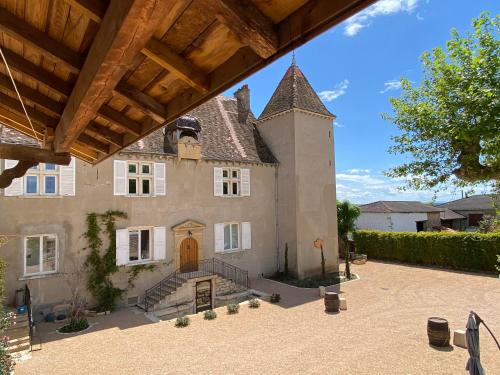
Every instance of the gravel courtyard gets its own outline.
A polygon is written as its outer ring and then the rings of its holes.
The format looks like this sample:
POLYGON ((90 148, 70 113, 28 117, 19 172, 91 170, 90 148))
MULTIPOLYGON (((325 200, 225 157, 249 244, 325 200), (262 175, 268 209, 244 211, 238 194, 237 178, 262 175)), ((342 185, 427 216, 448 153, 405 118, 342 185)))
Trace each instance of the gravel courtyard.
MULTIPOLYGON (((33 352, 33 358, 17 365, 15 375, 31 374, 221 374, 466 374, 464 367, 468 357, 467 350, 457 347, 438 350, 427 345, 426 326, 428 316, 439 316, 448 319, 451 329, 464 329, 470 309, 474 309, 500 339, 500 279, 489 276, 454 272, 376 262, 369 262, 362 266, 353 266, 353 271, 359 274, 362 279, 343 285, 341 289, 347 299, 348 310, 337 314, 326 314, 316 291, 294 289, 268 280, 255 280, 251 286, 270 292, 280 292, 283 299, 279 306, 263 302, 258 310, 242 304, 239 315, 227 315, 224 309, 217 309, 218 317, 213 321, 204 321, 201 315, 193 317, 189 328, 175 328, 172 321, 152 323, 142 315, 125 309, 108 316, 92 319, 97 324, 81 335, 64 336, 53 333, 56 325, 46 324, 41 326, 42 350, 33 352)), ((482 326, 481 330, 481 359, 487 374, 500 374, 500 353, 482 326)))

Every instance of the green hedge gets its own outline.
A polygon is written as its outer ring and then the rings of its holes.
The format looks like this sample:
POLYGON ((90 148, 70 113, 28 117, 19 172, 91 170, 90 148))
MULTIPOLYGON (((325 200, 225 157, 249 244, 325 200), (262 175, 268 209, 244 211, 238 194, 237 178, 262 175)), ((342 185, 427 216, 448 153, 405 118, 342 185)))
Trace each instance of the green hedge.
POLYGON ((367 254, 368 258, 397 261, 415 264, 430 265, 462 270, 487 271, 495 271, 496 257, 500 252, 500 233, 489 234, 471 233, 421 232, 417 233, 401 232, 389 232, 370 230, 359 230, 354 233, 354 241, 358 253, 367 254))

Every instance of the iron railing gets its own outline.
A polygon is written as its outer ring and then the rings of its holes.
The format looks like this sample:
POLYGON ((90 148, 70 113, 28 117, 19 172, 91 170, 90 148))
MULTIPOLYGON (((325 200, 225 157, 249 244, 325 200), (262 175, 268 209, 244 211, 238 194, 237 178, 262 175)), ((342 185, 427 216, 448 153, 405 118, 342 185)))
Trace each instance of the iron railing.
POLYGON ((248 289, 250 287, 250 283, 247 271, 227 263, 219 259, 213 258, 198 261, 198 263, 194 265, 189 269, 177 269, 152 287, 145 291, 144 302, 145 311, 149 311, 151 304, 154 305, 173 292, 180 286, 190 279, 207 276, 216 275, 229 280, 248 289))

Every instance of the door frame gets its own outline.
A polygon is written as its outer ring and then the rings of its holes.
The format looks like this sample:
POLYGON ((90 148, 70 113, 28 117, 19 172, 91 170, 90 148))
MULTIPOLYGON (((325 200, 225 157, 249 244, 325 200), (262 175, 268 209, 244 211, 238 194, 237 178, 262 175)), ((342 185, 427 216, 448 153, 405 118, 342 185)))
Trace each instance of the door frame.
POLYGON ((197 313, 199 312, 213 309, 214 303, 214 294, 213 296, 214 290, 213 283, 212 279, 209 279, 205 280, 201 280, 196 282, 195 285, 195 312, 197 313), (198 307, 197 299, 198 295, 198 284, 203 283, 204 283, 207 282, 210 284, 210 305, 208 308, 204 307, 201 311, 198 307))

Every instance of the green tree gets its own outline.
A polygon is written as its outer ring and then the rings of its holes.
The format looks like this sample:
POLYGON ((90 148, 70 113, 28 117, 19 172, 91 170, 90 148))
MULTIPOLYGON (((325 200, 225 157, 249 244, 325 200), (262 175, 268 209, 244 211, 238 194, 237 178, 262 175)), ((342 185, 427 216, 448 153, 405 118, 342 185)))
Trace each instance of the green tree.
POLYGON ((407 78, 401 78, 402 92, 400 98, 390 98, 394 115, 382 114, 383 118, 397 125, 401 132, 392 138, 396 143, 388 150, 392 153, 410 155, 409 161, 386 172, 389 177, 406 177, 408 182, 407 187, 419 189, 440 188, 449 183, 459 186, 471 186, 478 183, 493 182, 500 179, 500 16, 490 18, 489 13, 484 13, 472 21, 473 30, 468 32, 462 37, 456 29, 451 30, 451 38, 446 44, 446 52, 440 46, 420 56, 423 66, 423 78, 420 86, 414 86, 407 78))
POLYGON ((348 279, 351 277, 350 272, 349 256, 348 235, 349 232, 353 232, 356 228, 355 223, 356 219, 360 216, 361 212, 359 208, 355 205, 350 203, 350 202, 346 200, 344 201, 337 201, 337 209, 338 231, 340 247, 344 249, 345 258, 346 264, 345 272, 348 279))

